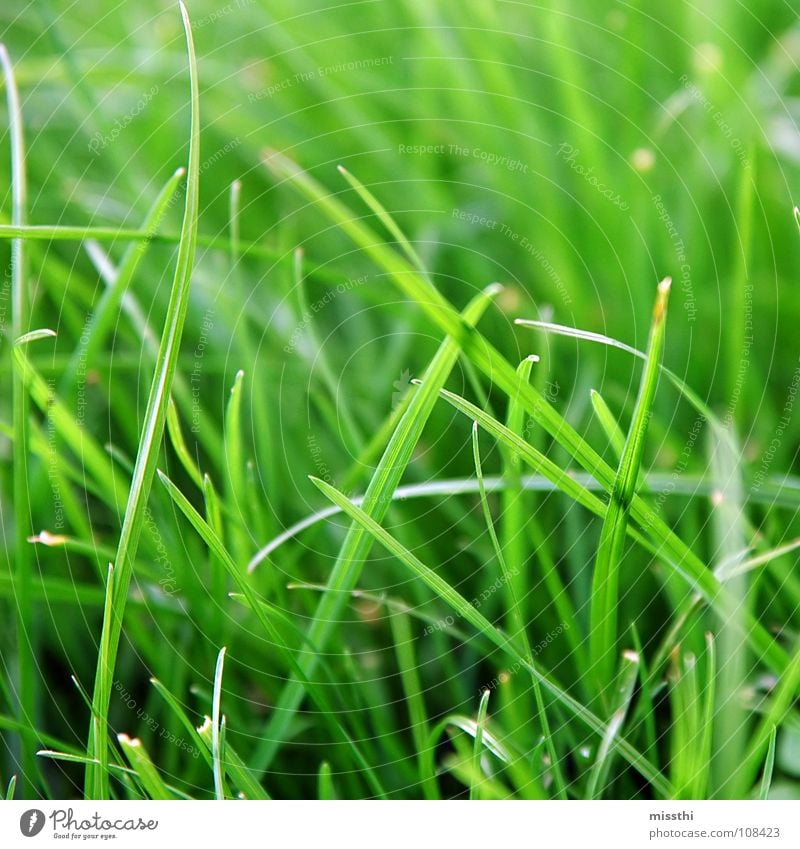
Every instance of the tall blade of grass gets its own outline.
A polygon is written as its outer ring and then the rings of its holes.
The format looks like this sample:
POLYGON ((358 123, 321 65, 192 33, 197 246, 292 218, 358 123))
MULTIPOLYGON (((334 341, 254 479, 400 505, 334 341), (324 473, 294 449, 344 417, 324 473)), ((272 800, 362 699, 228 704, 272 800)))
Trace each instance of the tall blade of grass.
POLYGON ((425 749, 430 732, 422 685, 414 649, 414 643, 408 615, 403 612, 397 612, 390 616, 390 622, 395 650, 411 726, 411 734, 417 754, 420 776, 427 799, 439 799, 438 787, 433 777, 424 773, 425 749))
POLYGON ((394 219, 375 196, 343 166, 339 164, 338 170, 381 222, 404 252, 409 260, 421 274, 426 274, 425 266, 413 247, 394 219))
POLYGON ((86 797, 94 799, 107 799, 109 793, 107 768, 107 722, 112 684, 125 606, 135 556, 143 524, 147 500, 156 466, 159 448, 163 434, 170 389, 176 369, 180 344, 188 303, 190 281, 196 246, 199 193, 199 96, 196 61, 189 18, 185 6, 180 4, 187 45, 191 94, 191 123, 185 204, 182 231, 166 322, 160 345, 157 364, 148 400, 143 429, 117 551, 114 575, 113 608, 104 619, 96 675, 93 702, 97 718, 92 720, 88 748, 89 756, 99 763, 88 766, 86 776, 86 797))
POLYGON ((726 389, 731 423, 743 421, 745 405, 741 403, 746 387, 746 379, 751 369, 750 352, 752 345, 752 285, 749 281, 752 270, 752 241, 754 202, 756 187, 756 169, 752 148, 747 158, 741 165, 734 223, 735 232, 733 241, 735 245, 730 290, 726 300, 725 337, 727 343, 726 358, 726 389))
POLYGON ((717 489, 711 499, 712 509, 711 525, 714 557, 720 578, 732 602, 732 608, 721 615, 715 615, 716 641, 719 665, 714 722, 715 746, 712 767, 713 786, 711 792, 713 798, 738 799, 743 789, 738 774, 750 735, 747 725, 747 712, 742 703, 741 694, 747 684, 751 663, 746 635, 748 628, 747 615, 750 608, 749 575, 739 569, 746 553, 747 535, 739 464, 741 455, 731 431, 725 439, 716 439, 716 431, 712 431, 710 448, 712 473, 717 489), (727 577, 729 571, 736 576, 727 577))
MULTIPOLYGON (((270 800, 270 796, 258 782, 253 778, 252 773, 241 757, 227 742, 224 747, 224 759, 222 763, 224 773, 245 798, 251 800, 270 800)), ((206 717, 204 724, 196 730, 197 736, 206 749, 210 752, 212 748, 212 718, 206 717)))
MULTIPOLYGON (((473 456, 479 488, 480 498, 484 518, 494 551, 501 569, 503 579, 509 590, 511 605, 512 636, 519 636, 525 657, 532 665, 534 657, 527 632, 527 628, 513 583, 513 576, 508 567, 495 530, 484 484, 478 437, 478 421, 473 423, 472 436, 473 456)), ((547 715, 546 708, 541 688, 536 676, 532 675, 532 686, 538 714, 547 751, 550 757, 556 791, 560 798, 567 799, 566 784, 547 715)))
POLYGON ((800 648, 796 648, 789 665, 783 676, 779 680, 769 702, 768 706, 755 730, 750 736, 750 742, 743 756, 741 767, 738 774, 739 779, 737 790, 744 792, 751 787, 762 765, 765 754, 769 747, 769 742, 775 727, 781 728, 787 716, 792 709, 800 682, 800 648))
MULTIPOLYGON (((442 344, 425 372, 426 386, 414 393, 375 470, 364 497, 363 510, 379 521, 383 518, 435 404, 438 391, 450 375, 458 356, 458 345, 449 337, 442 344)), ((357 584, 363 563, 372 547, 372 538, 356 523, 352 523, 341 547, 328 582, 329 591, 319 600, 309 632, 309 638, 323 650, 346 603, 347 595, 357 584)), ((291 681, 282 691, 253 762, 255 769, 266 769, 285 736, 302 699, 304 689, 298 681, 291 681)), ((464 319, 468 326, 476 323, 497 293, 497 287, 492 286, 476 297, 464 310, 464 319)), ((302 661, 304 676, 309 677, 317 662, 312 655, 302 661)))
POLYGON ((331 764, 327 761, 323 761, 320 765, 318 776, 318 798, 322 800, 334 801, 337 797, 333 783, 332 777, 331 764))
MULTIPOLYGON (((512 642, 493 625, 471 604, 433 570, 418 559, 363 510, 352 504, 346 496, 324 481, 311 477, 312 482, 333 502, 357 522, 386 549, 427 585, 460 616, 471 624, 497 647, 523 668, 535 675, 542 686, 573 715, 601 738, 607 728, 605 723, 539 670, 535 662, 525 659, 512 642)), ((668 797, 671 793, 671 787, 662 774, 624 739, 620 738, 618 743, 619 749, 627 761, 659 791, 668 797)))
POLYGON ((470 782, 470 800, 476 800, 481 798, 480 793, 480 780, 478 777, 482 776, 481 760, 483 753, 483 743, 484 727, 486 723, 488 704, 491 692, 488 688, 482 693, 479 705, 476 723, 476 731, 473 746, 473 774, 477 779, 470 782))
POLYGON ((246 564, 249 545, 248 535, 246 529, 246 509, 245 466, 241 425, 242 383, 244 372, 240 369, 236 374, 227 405, 225 419, 225 490, 226 500, 232 512, 230 519, 230 538, 231 550, 237 563, 246 564))
POLYGON ((173 400, 170 398, 168 402, 167 416, 166 420, 168 433, 174 450, 184 469, 199 489, 203 489, 203 480, 199 468, 190 453, 184 437, 179 415, 173 400))
MULTIPOLYGON (((632 539, 656 556, 669 556, 667 562, 693 587, 699 590, 701 597, 708 603, 717 607, 719 616, 731 615, 737 606, 725 589, 725 585, 686 548, 684 544, 640 497, 634 496, 631 513, 647 536, 629 526, 628 532, 632 539)), ((605 517, 606 505, 573 475, 563 471, 554 463, 503 425, 465 399, 446 390, 441 390, 440 395, 517 453, 533 469, 553 482, 557 488, 598 516, 605 517)), ((776 670, 783 670, 788 662, 784 651, 771 637, 760 621, 750 614, 747 618, 747 637, 753 648, 776 670)))
MULTIPOLYGON (((112 332, 117 321, 120 305, 151 243, 151 239, 144 239, 130 245, 123 256, 118 268, 114 285, 106 288, 98 301, 64 372, 60 385, 63 392, 75 382, 79 370, 93 367, 108 336, 112 332)), ((159 194, 144 219, 143 230, 154 236, 175 197, 176 192, 186 172, 182 166, 173 174, 159 194)))
POLYGON ((611 716, 607 729, 599 746, 597 755, 589 777, 587 792, 587 799, 597 799, 602 797, 602 792, 606 785, 613 758, 615 741, 621 732, 630 706, 639 669, 640 657, 635 651, 624 651, 622 659, 622 664, 617 677, 616 688, 611 705, 611 716))
POLYGON ((212 707, 211 743, 215 796, 217 800, 224 801, 225 797, 223 786, 223 774, 222 765, 225 759, 224 750, 221 742, 220 727, 220 711, 222 680, 226 648, 222 647, 219 652, 215 668, 212 707))
POLYGON ((338 714, 329 701, 323 689, 309 680, 302 667, 284 641, 281 635, 265 613, 261 601, 215 531, 200 515, 170 479, 159 471, 159 477, 173 501, 218 559, 258 619, 271 641, 279 650, 305 689, 320 708, 320 715, 349 748, 357 765, 364 771, 366 780, 378 797, 385 797, 385 792, 377 776, 338 718, 338 714))
POLYGON ((637 400, 601 532, 593 575, 590 617, 590 674, 595 678, 597 693, 602 694, 612 679, 616 661, 617 628, 619 604, 619 574, 627 533, 631 502, 634 496, 644 450, 647 429, 659 376, 658 366, 661 360, 665 337, 666 315, 671 279, 666 277, 658 286, 648 346, 648 356, 642 376, 637 400))
POLYGON ((596 416, 602 427, 607 437, 618 462, 622 459, 625 446, 625 434, 600 393, 593 389, 590 394, 592 406, 596 416))
POLYGON ((8 783, 7 788, 5 794, 5 801, 10 801, 14 799, 16 788, 17 780, 17 776, 13 775, 8 783))
MULTIPOLYGON (((533 386, 521 382, 514 368, 497 349, 474 328, 466 325, 452 306, 430 282, 417 273, 411 265, 382 243, 370 229, 359 222, 349 210, 292 161, 275 151, 267 151, 263 163, 279 176, 287 180, 316 205, 357 245, 384 270, 400 289, 441 329, 451 337, 486 376, 511 397, 518 397, 530 415, 585 469, 609 492, 613 489, 615 473, 577 432, 533 386)), ((631 504, 631 514, 653 540, 671 567, 693 586, 699 587, 710 602, 725 608, 727 602, 705 563, 678 537, 650 506, 637 496, 631 504)), ((754 646, 774 671, 780 673, 789 661, 786 654, 760 622, 753 620, 750 635, 754 646)), ((702 415, 711 423, 719 421, 687 386, 675 377, 691 404, 708 411, 702 415)))
POLYGON ((777 736, 777 729, 774 725, 770 734, 767 754, 762 775, 759 791, 759 799, 765 801, 769 798, 769 794, 771 787, 775 760, 777 736))
MULTIPOLYGON (((22 377, 15 373, 12 377, 13 456, 12 460, 15 540, 16 637, 18 673, 18 716, 30 728, 20 737, 23 797, 28 798, 33 794, 38 767, 35 754, 36 739, 33 730, 38 710, 38 685, 36 673, 37 642, 31 591, 33 572, 32 552, 26 541, 31 531, 28 461, 29 440, 28 425, 30 404, 22 377)), ((11 58, 4 44, 0 44, 0 62, 5 80, 11 145, 11 177, 12 205, 11 218, 13 226, 25 226, 27 211, 27 184, 22 111, 11 58)), ((26 257, 22 238, 14 238, 11 247, 11 339, 19 339, 28 329, 30 307, 27 286, 26 257)))

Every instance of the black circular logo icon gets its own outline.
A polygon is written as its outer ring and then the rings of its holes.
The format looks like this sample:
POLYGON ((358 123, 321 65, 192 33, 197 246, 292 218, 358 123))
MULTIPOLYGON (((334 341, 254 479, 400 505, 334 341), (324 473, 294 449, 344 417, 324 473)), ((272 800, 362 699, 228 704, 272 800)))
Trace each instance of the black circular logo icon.
POLYGON ((45 821, 45 815, 41 810, 35 809, 31 809, 22 814, 20 821, 20 829, 23 835, 30 837, 38 835, 44 827, 45 821))

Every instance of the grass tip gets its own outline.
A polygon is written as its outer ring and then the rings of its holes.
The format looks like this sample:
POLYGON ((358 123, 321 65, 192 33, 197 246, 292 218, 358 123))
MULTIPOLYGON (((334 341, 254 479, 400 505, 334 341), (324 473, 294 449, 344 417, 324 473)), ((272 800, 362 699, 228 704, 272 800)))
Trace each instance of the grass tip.
POLYGON ((622 657, 630 662, 638 664, 640 660, 640 656, 636 651, 628 649, 623 651, 622 657))
POLYGON ((38 534, 27 537, 27 542, 34 544, 41 544, 50 547, 54 547, 64 545, 68 539, 65 535, 57 534, 52 534, 45 530, 43 530, 38 534))
POLYGON ((494 297, 500 294, 504 289, 504 285, 498 282, 493 282, 487 286, 484 290, 484 294, 490 297, 494 297))
POLYGON ((13 347, 18 347, 43 338, 50 338, 58 336, 54 330, 47 328, 42 328, 30 331, 16 338, 13 343, 13 347))
POLYGON ((421 386, 423 385, 423 381, 417 378, 412 378, 410 382, 413 385, 417 386, 421 386))
POLYGON ((672 280, 671 276, 667 276, 662 279, 658 285, 659 292, 666 294, 670 291, 672 280))
POLYGON ((343 165, 339 164, 337 167, 338 172, 344 175, 346 175, 349 173, 345 167, 343 165))
POLYGON ((530 354, 525 358, 525 362, 536 363, 540 362, 540 358, 539 355, 534 354, 530 354))

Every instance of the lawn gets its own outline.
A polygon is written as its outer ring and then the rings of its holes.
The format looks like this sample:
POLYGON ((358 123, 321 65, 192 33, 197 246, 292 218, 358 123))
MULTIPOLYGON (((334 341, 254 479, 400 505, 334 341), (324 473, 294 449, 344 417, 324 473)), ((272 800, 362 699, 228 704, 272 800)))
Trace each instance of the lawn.
POLYGON ((12 799, 717 799, 800 798, 800 469, 800 341, 800 212, 800 4, 788 1, 673 3, 366 0, 343 5, 256 0, 114 3, 11 0, 0 8, 0 606, 0 792, 12 799))

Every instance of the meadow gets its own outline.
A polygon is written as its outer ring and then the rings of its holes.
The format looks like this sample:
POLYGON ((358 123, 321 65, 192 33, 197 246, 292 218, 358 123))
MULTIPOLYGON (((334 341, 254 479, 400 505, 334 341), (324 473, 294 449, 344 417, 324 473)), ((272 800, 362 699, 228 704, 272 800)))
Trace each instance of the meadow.
POLYGON ((800 475, 800 340, 800 212, 800 27, 797 2, 643 4, 616 0, 321 2, 187 0, 187 4, 12 0, 0 6, 0 606, 0 789, 8 799, 800 799, 800 475))

